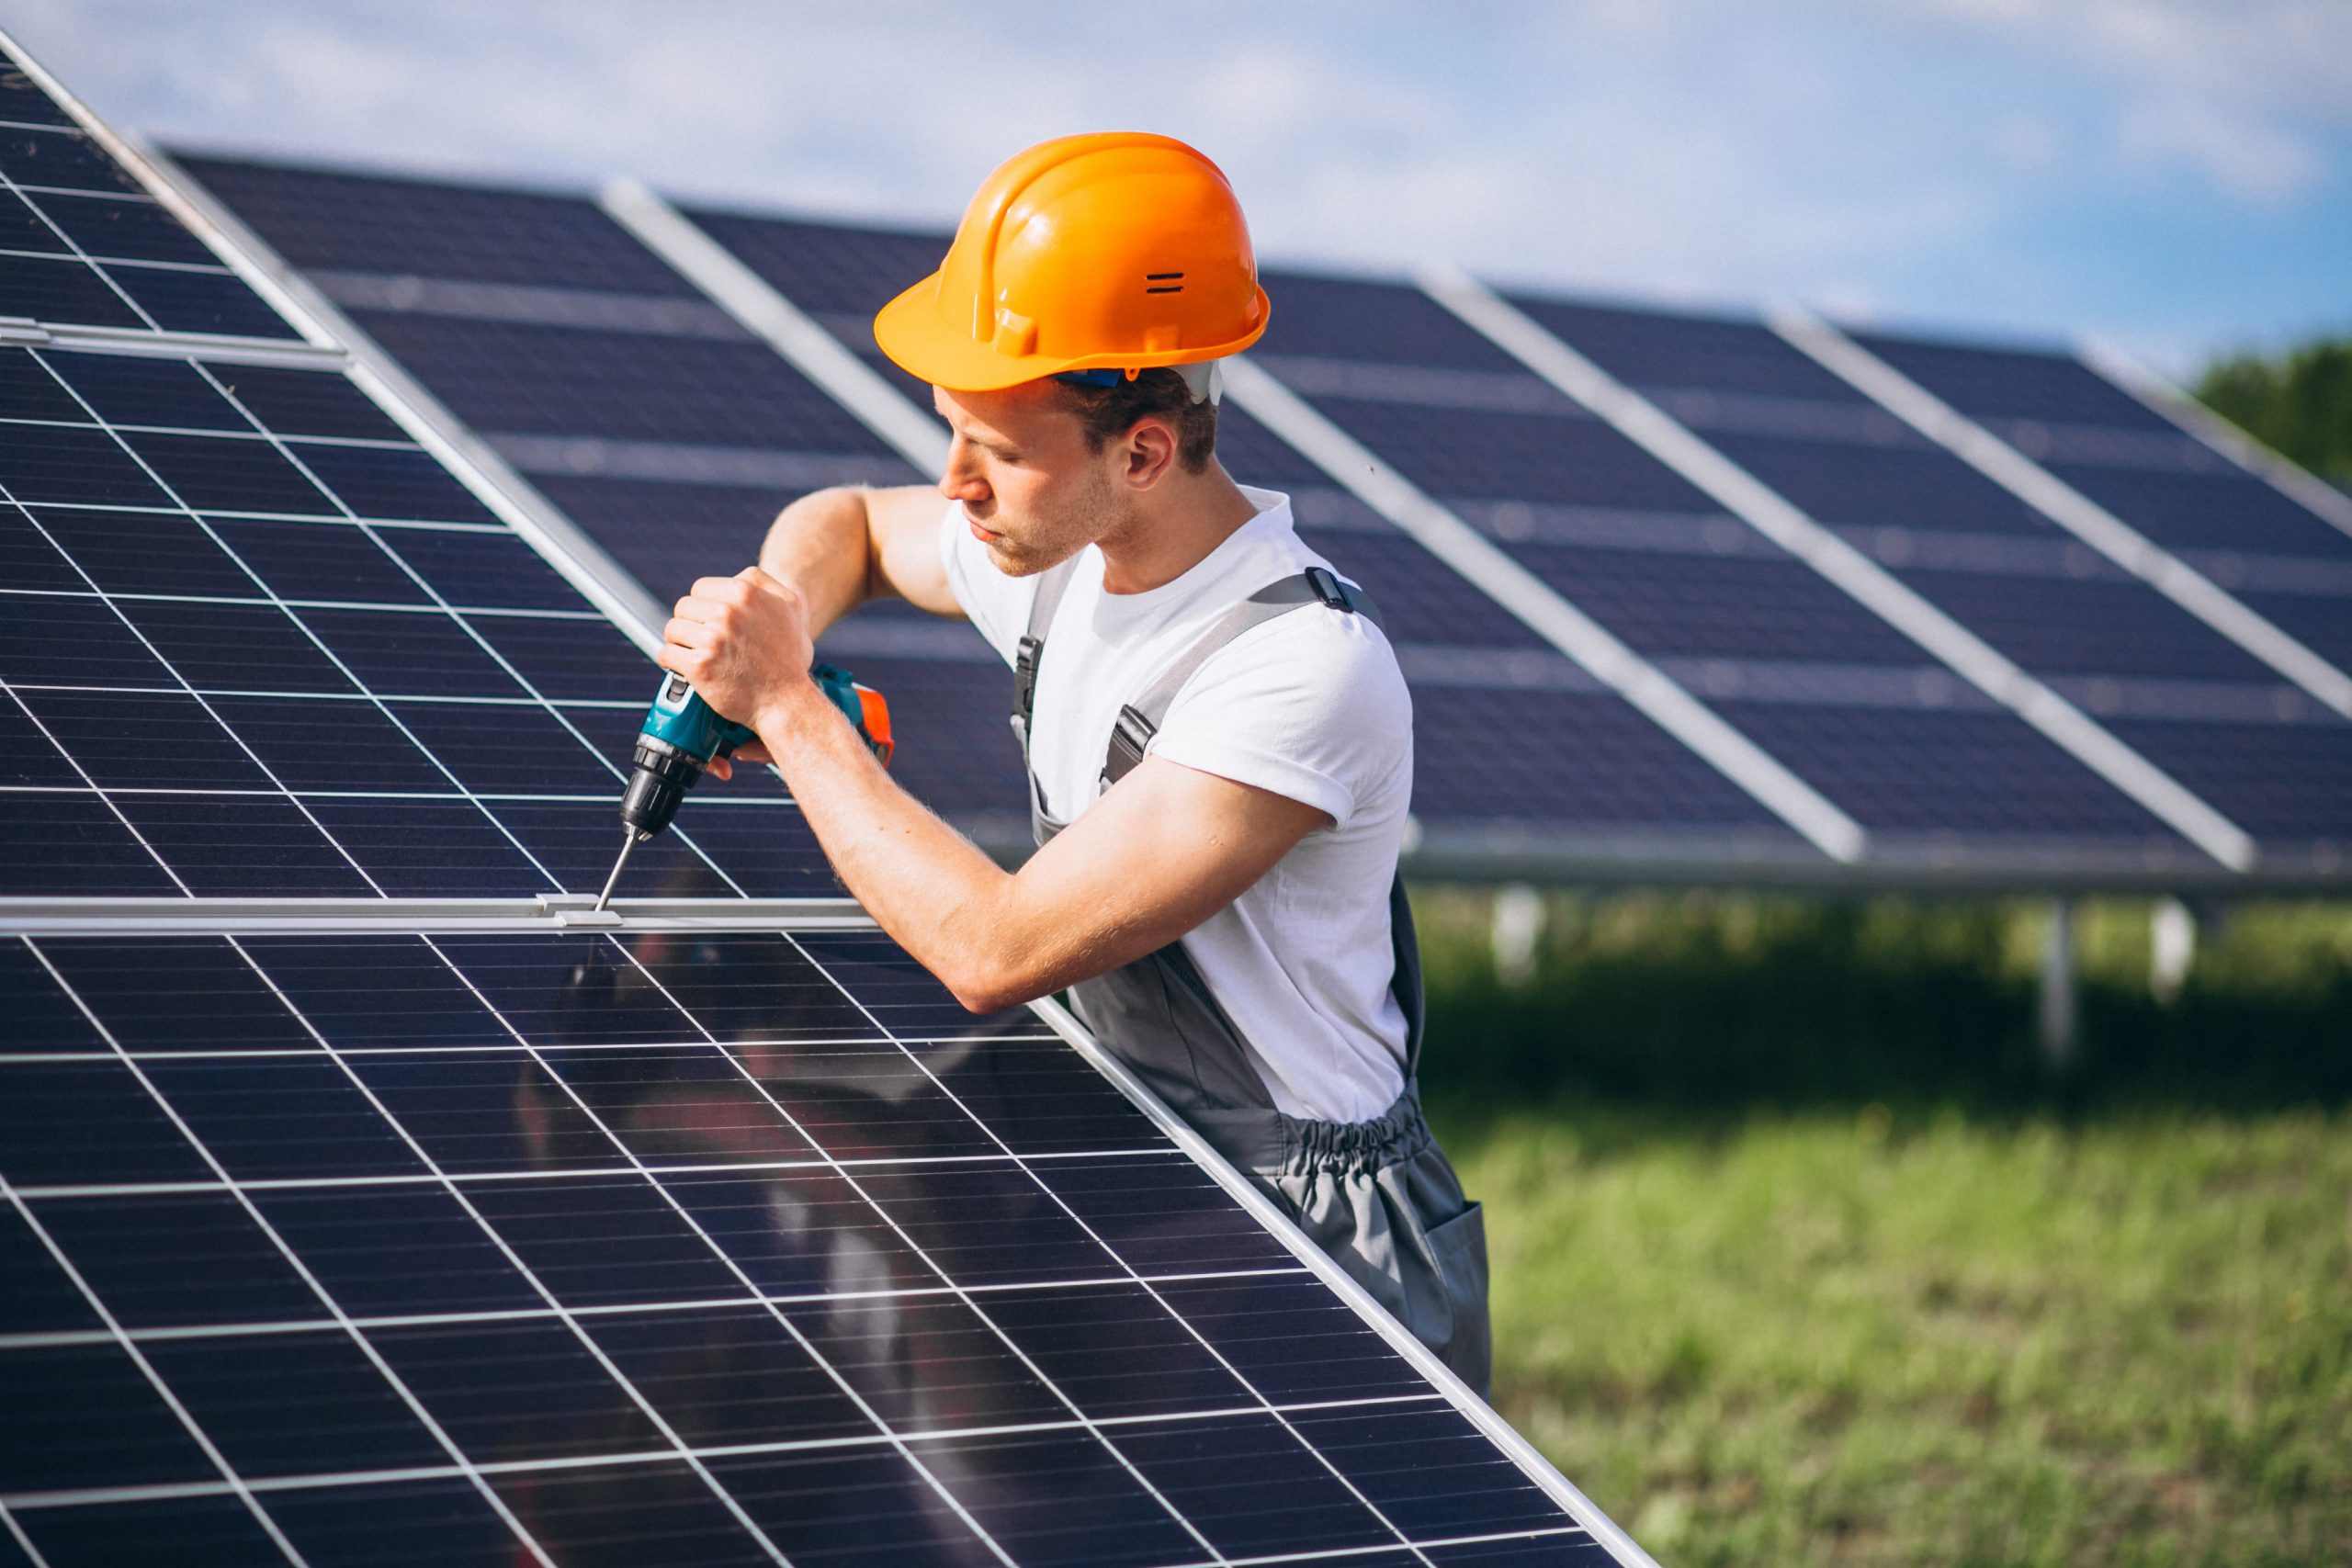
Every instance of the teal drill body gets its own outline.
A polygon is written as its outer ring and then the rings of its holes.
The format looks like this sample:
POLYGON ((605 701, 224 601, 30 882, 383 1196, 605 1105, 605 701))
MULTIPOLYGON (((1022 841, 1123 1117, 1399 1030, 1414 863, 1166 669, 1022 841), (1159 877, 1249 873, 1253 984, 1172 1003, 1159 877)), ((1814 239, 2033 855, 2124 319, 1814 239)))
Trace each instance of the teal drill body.
MULTIPOLYGON (((719 716, 682 675, 667 673, 637 735, 632 768, 619 809, 626 835, 621 852, 595 908, 605 908, 634 845, 654 837, 669 827, 684 797, 716 758, 724 758, 757 738, 752 728, 719 716)), ((887 730, 877 737, 868 723, 870 692, 859 686, 845 671, 821 662, 811 669, 811 676, 879 757, 888 762, 889 741, 887 730)))

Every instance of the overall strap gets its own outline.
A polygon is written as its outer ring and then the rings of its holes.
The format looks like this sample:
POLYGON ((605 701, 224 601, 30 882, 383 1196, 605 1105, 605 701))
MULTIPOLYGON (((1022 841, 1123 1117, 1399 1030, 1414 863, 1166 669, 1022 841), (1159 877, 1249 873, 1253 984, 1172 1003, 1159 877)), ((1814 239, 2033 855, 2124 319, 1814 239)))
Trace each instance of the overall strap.
POLYGON ((1076 572, 1079 558, 1074 555, 1039 576, 1023 635, 1019 641, 1015 667, 1015 705, 1010 720, 1026 761, 1036 682, 1045 639, 1057 607, 1076 572))
POLYGON ((1248 630, 1307 605, 1316 604, 1348 614, 1363 614, 1377 626, 1381 619, 1369 596, 1319 565, 1263 587, 1214 622, 1195 643, 1161 671, 1136 700, 1123 707, 1113 728, 1102 770, 1104 787, 1115 784, 1142 761, 1145 750, 1183 686, 1209 659, 1248 630))

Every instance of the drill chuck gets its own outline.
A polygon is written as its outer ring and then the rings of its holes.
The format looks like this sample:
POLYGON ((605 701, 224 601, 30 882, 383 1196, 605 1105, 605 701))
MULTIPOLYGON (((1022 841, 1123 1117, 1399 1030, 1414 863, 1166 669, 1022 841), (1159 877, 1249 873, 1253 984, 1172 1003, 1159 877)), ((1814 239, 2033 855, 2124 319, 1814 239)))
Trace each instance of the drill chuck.
POLYGON ((649 840, 668 829, 686 792, 692 789, 705 772, 705 762, 684 750, 653 736, 640 734, 636 744, 633 765, 619 811, 625 825, 638 840, 649 840))

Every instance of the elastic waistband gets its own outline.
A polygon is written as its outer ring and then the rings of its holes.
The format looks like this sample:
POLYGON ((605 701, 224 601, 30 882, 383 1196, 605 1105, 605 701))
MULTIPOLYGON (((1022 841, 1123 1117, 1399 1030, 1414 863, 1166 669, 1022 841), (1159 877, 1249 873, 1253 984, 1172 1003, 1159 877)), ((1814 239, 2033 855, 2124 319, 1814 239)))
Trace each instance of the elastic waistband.
POLYGON ((1383 1115, 1362 1122, 1344 1123, 1298 1119, 1270 1109, 1194 1108, 1185 1117, 1209 1142, 1239 1168, 1261 1174, 1366 1173, 1413 1159, 1432 1143, 1414 1084, 1410 1084, 1383 1115))

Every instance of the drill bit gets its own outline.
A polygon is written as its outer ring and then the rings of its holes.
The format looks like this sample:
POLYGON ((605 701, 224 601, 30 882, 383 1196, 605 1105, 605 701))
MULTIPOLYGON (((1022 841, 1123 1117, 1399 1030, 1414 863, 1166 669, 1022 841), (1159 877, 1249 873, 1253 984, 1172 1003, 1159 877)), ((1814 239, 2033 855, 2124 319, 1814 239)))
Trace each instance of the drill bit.
POLYGON ((633 828, 625 827, 625 838, 622 849, 594 908, 594 912, 603 913, 608 906, 618 881, 639 836, 633 828))

